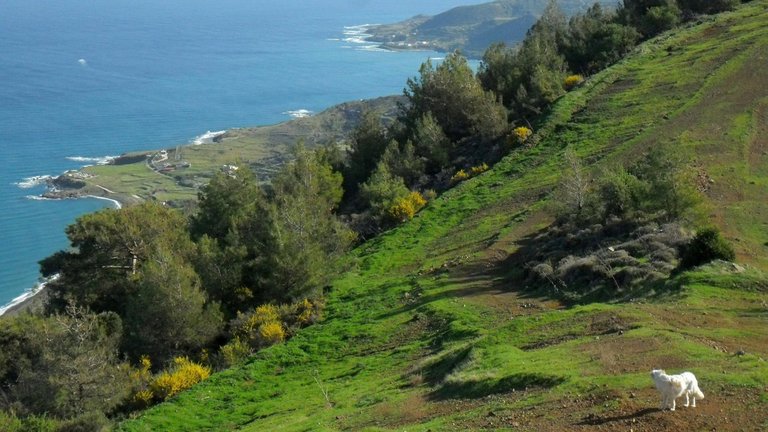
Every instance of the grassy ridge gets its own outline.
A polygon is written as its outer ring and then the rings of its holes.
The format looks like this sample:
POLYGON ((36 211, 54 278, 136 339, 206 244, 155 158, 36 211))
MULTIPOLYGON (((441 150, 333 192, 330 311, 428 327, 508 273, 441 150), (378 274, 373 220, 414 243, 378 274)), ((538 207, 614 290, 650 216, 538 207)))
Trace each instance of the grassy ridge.
POLYGON ((766 241, 766 145, 768 70, 768 1, 753 1, 736 11, 663 36, 639 47, 631 57, 596 76, 558 102, 537 129, 537 146, 514 152, 486 173, 459 185, 433 202, 412 221, 361 246, 348 258, 348 271, 333 284, 323 322, 305 330, 285 344, 262 351, 241 367, 220 373, 199 386, 121 426, 123 431, 194 430, 571 430, 601 425, 609 429, 666 430, 684 425, 689 429, 759 430, 768 427, 767 421, 753 414, 767 411, 768 359, 768 282, 761 271, 768 269, 766 241), (515 277, 514 253, 531 235, 551 222, 543 209, 562 169, 562 152, 570 146, 596 168, 634 158, 659 142, 671 142, 687 151, 700 171, 710 207, 707 217, 724 229, 747 269, 719 262, 675 277, 664 296, 627 303, 593 304, 568 307, 541 290, 526 289, 515 277), (696 410, 657 413, 658 400, 647 373, 656 366, 679 372, 685 367, 696 373, 707 397, 696 410))

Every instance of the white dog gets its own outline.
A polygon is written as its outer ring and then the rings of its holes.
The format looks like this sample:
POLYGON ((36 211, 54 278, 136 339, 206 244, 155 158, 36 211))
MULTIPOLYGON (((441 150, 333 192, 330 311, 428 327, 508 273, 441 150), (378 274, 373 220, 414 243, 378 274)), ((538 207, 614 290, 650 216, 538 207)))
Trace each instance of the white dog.
POLYGON ((678 375, 667 375, 664 370, 652 370, 651 376, 657 389, 662 395, 662 401, 661 410, 668 409, 675 411, 675 399, 684 395, 686 398, 685 407, 689 407, 689 397, 692 397, 692 407, 696 407, 696 398, 703 399, 704 395, 699 388, 696 377, 691 372, 684 372, 678 375))

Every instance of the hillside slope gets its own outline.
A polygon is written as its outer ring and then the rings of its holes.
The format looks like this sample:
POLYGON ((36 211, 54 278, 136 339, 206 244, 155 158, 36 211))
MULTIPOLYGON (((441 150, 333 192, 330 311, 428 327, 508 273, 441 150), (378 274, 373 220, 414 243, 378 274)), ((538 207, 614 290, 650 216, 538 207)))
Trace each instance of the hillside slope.
MULTIPOLYGON (((504 42, 509 45, 513 45, 521 41, 530 27, 534 24, 544 11, 548 2, 537 0, 497 0, 491 2, 457 7, 433 16, 420 15, 398 23, 372 26, 367 29, 367 33, 371 34, 370 41, 381 43, 384 48, 393 49, 431 49, 444 52, 459 50, 466 56, 480 58, 489 45, 496 42, 504 42)), ((584 10, 593 3, 580 0, 558 0, 558 5, 565 14, 569 16, 584 10)), ((607 7, 614 7, 617 3, 612 0, 597 1, 607 7)))
POLYGON ((331 286, 324 321, 301 332, 289 342, 260 352, 243 366, 216 375, 200 385, 120 426, 122 431, 241 430, 423 430, 594 430, 664 431, 669 430, 765 430, 768 426, 768 332, 768 252, 768 31, 768 0, 752 1, 738 10, 653 40, 639 47, 628 59, 595 76, 560 100, 537 128, 538 146, 514 151, 491 170, 448 191, 408 223, 360 246, 349 259, 347 272, 331 286), (710 217, 734 244, 743 267, 720 262, 678 275, 657 292, 649 292, 627 302, 568 305, 546 287, 530 287, 518 278, 517 258, 523 249, 535 247, 536 234, 552 222, 544 208, 563 168, 563 150, 571 148, 597 168, 636 157, 650 147, 668 141, 689 153, 704 182, 710 217), (694 408, 662 413, 648 373, 653 368, 695 372, 707 397, 694 408))

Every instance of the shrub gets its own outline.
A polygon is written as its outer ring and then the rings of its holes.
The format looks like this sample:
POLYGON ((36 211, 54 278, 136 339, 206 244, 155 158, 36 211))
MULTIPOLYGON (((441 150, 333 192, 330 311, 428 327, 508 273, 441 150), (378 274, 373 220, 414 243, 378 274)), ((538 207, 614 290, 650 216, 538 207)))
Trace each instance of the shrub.
POLYGON ((732 10, 740 4, 739 0, 677 0, 678 3, 681 9, 695 13, 702 13, 709 14, 732 10))
POLYGON ((259 328, 258 334, 259 340, 262 345, 273 345, 280 342, 284 341, 286 336, 284 328, 280 322, 275 321, 263 324, 259 328))
POLYGON ((236 337, 220 349, 220 353, 226 367, 230 367, 243 361, 253 352, 249 344, 238 337, 236 337))
POLYGON ((488 170, 489 166, 485 163, 481 165, 472 167, 470 170, 471 171, 471 175, 474 176, 478 175, 488 170))
POLYGON ((399 221, 404 221, 410 219, 422 208, 426 205, 426 201, 422 195, 417 191, 413 191, 406 197, 396 200, 393 206, 389 210, 389 214, 392 219, 399 221))
POLYGON ((312 322, 315 314, 315 309, 313 304, 306 298, 296 304, 297 314, 296 321, 301 325, 306 325, 312 322))
POLYGON ((482 173, 488 170, 489 166, 485 163, 481 164, 483 165, 474 166, 466 170, 462 169, 456 172, 451 178, 451 183, 455 184, 473 177, 482 173))
POLYGON ((462 169, 458 171, 451 177, 451 183, 458 183, 467 179, 470 178, 469 174, 463 169, 462 169))
POLYGON ((731 261, 735 258, 735 253, 732 247, 721 235, 719 230, 715 227, 701 229, 685 248, 682 255, 681 268, 689 268, 712 261, 716 259, 731 261))
POLYGON ((302 300, 291 304, 284 304, 279 307, 280 318, 285 328, 288 336, 296 330, 316 322, 319 318, 322 307, 322 302, 318 300, 311 301, 306 298, 302 300))
POLYGON ((186 357, 175 357, 174 364, 170 372, 167 371, 160 374, 150 383, 150 389, 156 399, 165 400, 209 377, 211 373, 210 368, 191 361, 186 357))
POLYGON ((110 430, 110 422, 102 412, 88 412, 72 419, 70 419, 64 422, 57 428, 57 432, 100 432, 110 430))
POLYGON ((151 405, 154 396, 152 392, 148 387, 151 377, 151 359, 147 356, 142 356, 139 361, 139 366, 129 372, 129 380, 131 388, 131 395, 128 400, 128 405, 135 409, 143 409, 151 405))
POLYGON ((526 142, 534 132, 529 128, 524 126, 520 126, 513 129, 512 134, 513 138, 517 143, 522 144, 526 142))
POLYGON ((571 75, 565 78, 564 82, 564 86, 566 90, 570 90, 574 88, 580 84, 584 81, 584 79, 582 75, 574 74, 576 75, 571 75))
POLYGON ((673 1, 670 4, 659 6, 650 7, 641 19, 639 23, 639 30, 645 37, 649 38, 664 31, 674 28, 680 22, 681 16, 681 12, 673 1))
POLYGON ((279 321, 280 319, 278 308, 270 304, 266 304, 257 307, 254 311, 244 314, 239 313, 238 316, 233 323, 233 332, 235 336, 239 336, 247 338, 252 338, 261 325, 279 321))

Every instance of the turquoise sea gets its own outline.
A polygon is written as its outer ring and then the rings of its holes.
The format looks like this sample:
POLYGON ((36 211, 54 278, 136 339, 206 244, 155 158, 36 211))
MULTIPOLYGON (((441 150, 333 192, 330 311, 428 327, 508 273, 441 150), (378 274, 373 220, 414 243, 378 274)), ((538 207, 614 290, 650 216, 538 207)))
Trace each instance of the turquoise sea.
POLYGON ((54 175, 131 150, 164 148, 189 142, 209 131, 273 123, 290 119, 291 113, 301 110, 316 111, 344 101, 400 93, 408 77, 414 76, 423 60, 441 55, 429 52, 392 53, 380 50, 360 39, 360 24, 395 22, 420 13, 434 14, 462 4, 482 3, 470 0, 371 1, 367 0, 66 0, 2 0, 0 7, 0 204, 0 307, 35 287, 39 277, 37 261, 68 245, 63 229, 78 216, 113 204, 95 199, 48 201, 36 199, 43 191, 39 176, 54 175))

